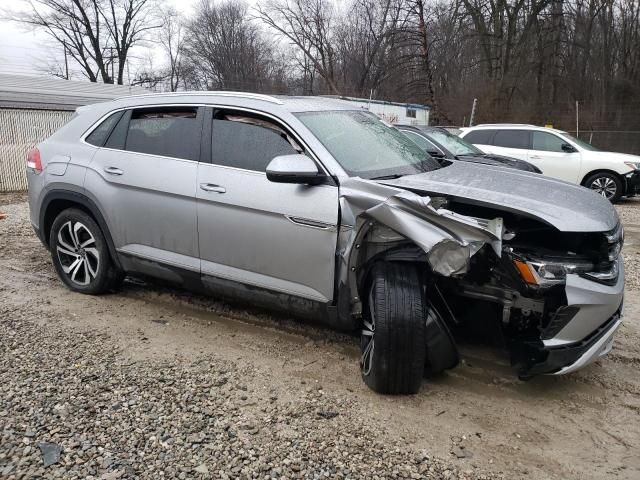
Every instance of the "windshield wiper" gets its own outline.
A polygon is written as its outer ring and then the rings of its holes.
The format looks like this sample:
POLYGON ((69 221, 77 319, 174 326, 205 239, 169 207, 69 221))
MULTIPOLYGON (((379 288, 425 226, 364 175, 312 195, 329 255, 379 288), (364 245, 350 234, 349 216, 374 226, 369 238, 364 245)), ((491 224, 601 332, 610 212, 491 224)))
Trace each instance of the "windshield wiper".
POLYGON ((374 177, 371 177, 370 180, 383 180, 396 179, 401 177, 405 175, 402 174, 389 174, 391 175, 386 175, 374 177))

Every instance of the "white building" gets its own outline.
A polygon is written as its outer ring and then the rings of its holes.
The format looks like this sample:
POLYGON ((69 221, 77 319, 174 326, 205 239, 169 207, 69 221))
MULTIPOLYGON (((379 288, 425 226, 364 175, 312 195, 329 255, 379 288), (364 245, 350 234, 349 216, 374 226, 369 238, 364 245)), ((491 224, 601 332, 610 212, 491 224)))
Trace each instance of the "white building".
POLYGON ((349 97, 338 97, 355 104, 377 115, 383 120, 391 124, 398 124, 422 126, 429 126, 429 121, 430 107, 419 104, 401 103, 349 97))

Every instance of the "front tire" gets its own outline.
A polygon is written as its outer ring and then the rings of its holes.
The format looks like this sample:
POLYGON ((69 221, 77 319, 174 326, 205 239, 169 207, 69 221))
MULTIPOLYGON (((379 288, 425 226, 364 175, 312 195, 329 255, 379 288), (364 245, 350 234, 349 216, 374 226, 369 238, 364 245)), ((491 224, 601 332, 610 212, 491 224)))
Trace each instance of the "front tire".
POLYGON ((622 180, 616 175, 612 173, 600 172, 589 177, 585 182, 585 186, 597 192, 612 203, 616 203, 620 199, 623 194, 623 190, 624 188, 622 180))
POLYGON ((371 389, 381 394, 415 394, 420 388, 424 372, 426 357, 425 328, 425 307, 424 290, 417 269, 411 265, 379 262, 373 266, 367 286, 363 327, 361 334, 361 358, 360 362, 362 378, 371 389))
POLYGON ((71 208, 61 212, 54 221, 50 233, 49 244, 52 260, 57 273, 62 282, 71 290, 86 294, 99 294, 104 293, 116 287, 118 282, 122 280, 122 274, 116 269, 111 260, 106 241, 101 230, 93 218, 82 210, 71 208))

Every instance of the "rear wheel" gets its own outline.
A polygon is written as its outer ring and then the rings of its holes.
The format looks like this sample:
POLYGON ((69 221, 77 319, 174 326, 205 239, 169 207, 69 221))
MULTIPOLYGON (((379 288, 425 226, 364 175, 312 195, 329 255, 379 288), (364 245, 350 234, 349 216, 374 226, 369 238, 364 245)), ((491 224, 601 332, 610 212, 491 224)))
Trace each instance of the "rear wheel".
POLYGON ((415 394, 420 388, 424 372, 426 359, 425 326, 425 306, 423 288, 417 269, 413 266, 394 263, 378 262, 372 269, 366 292, 365 310, 361 335, 361 372, 364 382, 374 391, 385 394, 415 394))
POLYGON ((623 184, 620 178, 615 174, 604 172, 599 172, 589 177, 585 182, 585 186, 595 191, 613 203, 617 202, 623 194, 623 184))
POLYGON ((58 275, 65 285, 72 290, 87 294, 100 294, 117 287, 123 278, 123 273, 116 268, 111 260, 106 242, 101 230, 92 217, 82 210, 72 208, 63 211, 56 217, 51 228, 49 244, 53 263, 58 275))

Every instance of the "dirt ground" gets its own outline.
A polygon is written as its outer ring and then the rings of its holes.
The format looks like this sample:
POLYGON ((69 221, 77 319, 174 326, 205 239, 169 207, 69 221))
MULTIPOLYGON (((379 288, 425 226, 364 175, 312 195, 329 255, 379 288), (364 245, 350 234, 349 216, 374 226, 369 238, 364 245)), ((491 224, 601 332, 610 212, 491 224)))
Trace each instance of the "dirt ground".
MULTIPOLYGON (((66 329, 93 334, 116 348, 118 365, 161 361, 186 365, 205 354, 256 372, 242 402, 269 403, 265 388, 276 398, 295 398, 315 388, 336 399, 341 417, 381 428, 361 431, 362 438, 374 434, 378 440, 391 442, 410 452, 428 452, 471 478, 496 474, 509 478, 554 479, 640 479, 640 309, 639 290, 627 289, 625 303, 625 321, 617 336, 613 351, 606 359, 570 376, 542 376, 526 382, 519 381, 503 353, 479 346, 462 346, 462 365, 436 379, 425 380, 419 395, 403 397, 379 396, 368 389, 359 378, 357 339, 322 328, 222 303, 214 299, 152 285, 128 281, 121 293, 93 298, 69 292, 57 279, 47 253, 30 229, 27 208, 23 195, 0 196, 0 211, 8 215, 0 224, 0 323, 17 319, 17 312, 32 316, 44 335, 66 329)), ((629 278, 638 278, 637 260, 640 256, 640 201, 628 201, 619 207, 627 231, 625 250, 629 278)), ((334 437, 341 437, 341 421, 335 423, 334 437)))

